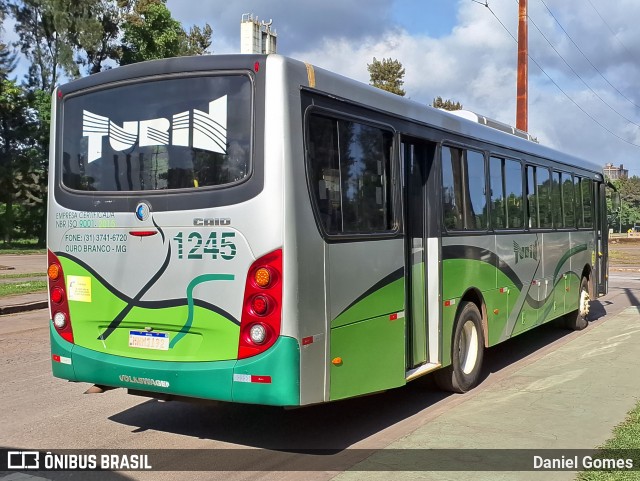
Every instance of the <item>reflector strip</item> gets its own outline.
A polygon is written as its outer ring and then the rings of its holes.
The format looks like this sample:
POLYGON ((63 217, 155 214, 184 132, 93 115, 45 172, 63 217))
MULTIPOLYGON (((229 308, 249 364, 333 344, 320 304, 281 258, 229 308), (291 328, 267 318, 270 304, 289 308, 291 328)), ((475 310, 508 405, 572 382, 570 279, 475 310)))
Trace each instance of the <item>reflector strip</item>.
POLYGON ((234 382, 255 383, 270 384, 272 381, 270 376, 262 376, 243 374, 234 374, 233 378, 234 382))
POLYGON ((129 231, 129 234, 133 236, 142 237, 146 237, 155 235, 159 232, 157 231, 129 231))
POLYGON ((505 288, 500 288, 499 292, 502 293, 508 293, 508 288, 504 287, 505 288))
POLYGON ((305 62, 306 67, 307 71, 309 87, 311 88, 315 88, 316 86, 315 73, 313 65, 310 64, 305 62))
POLYGON ((389 315, 389 319, 390 321, 394 321, 398 319, 401 319, 405 317, 405 315, 404 311, 399 311, 401 312, 394 313, 389 315))
POLYGON ((71 365, 71 358, 66 357, 53 354, 52 356, 52 360, 55 362, 59 362, 59 363, 71 365))
POLYGON ((452 300, 446 300, 444 303, 444 307, 449 307, 455 305, 456 302, 455 299, 450 299, 452 300))
POLYGON ((323 334, 317 334, 313 336, 304 337, 302 340, 302 345, 304 346, 309 345, 313 343, 321 341, 323 337, 323 334))

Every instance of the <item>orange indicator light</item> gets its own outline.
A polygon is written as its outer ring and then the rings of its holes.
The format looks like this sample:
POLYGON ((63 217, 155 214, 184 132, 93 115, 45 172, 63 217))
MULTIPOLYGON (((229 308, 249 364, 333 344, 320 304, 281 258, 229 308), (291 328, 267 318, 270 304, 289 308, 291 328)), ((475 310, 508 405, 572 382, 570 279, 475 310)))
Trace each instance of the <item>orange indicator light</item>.
POLYGON ((338 366, 342 365, 343 362, 341 357, 337 357, 333 359, 332 362, 333 365, 338 366))
POLYGON ((266 268, 263 267, 256 270, 254 277, 255 283, 260 287, 265 288, 269 286, 271 282, 271 272, 266 268))
POLYGON ((60 267, 56 264, 51 264, 48 269, 47 273, 49 278, 52 280, 57 280, 59 276, 60 272, 60 267))

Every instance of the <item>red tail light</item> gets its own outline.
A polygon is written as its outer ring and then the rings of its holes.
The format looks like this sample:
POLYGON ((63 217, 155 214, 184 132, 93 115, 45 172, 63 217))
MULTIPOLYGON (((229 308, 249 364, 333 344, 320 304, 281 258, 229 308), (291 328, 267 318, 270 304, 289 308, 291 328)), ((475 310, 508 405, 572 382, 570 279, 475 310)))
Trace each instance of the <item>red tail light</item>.
POLYGON ((73 343, 74 341, 65 283, 65 279, 61 264, 57 256, 49 250, 48 253, 48 270, 47 268, 49 291, 50 311, 50 315, 57 332, 67 341, 73 343))
POLYGON ((238 359, 244 359, 258 354, 265 351, 274 344, 280 334, 282 306, 282 250, 278 249, 262 257, 254 262, 248 272, 245 287, 242 316, 241 320, 238 359))

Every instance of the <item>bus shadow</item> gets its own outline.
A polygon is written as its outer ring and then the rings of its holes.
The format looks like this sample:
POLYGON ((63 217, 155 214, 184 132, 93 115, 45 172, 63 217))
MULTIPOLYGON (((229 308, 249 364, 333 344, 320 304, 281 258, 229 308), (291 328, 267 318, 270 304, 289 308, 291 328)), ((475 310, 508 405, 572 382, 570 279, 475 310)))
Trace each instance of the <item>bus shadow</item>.
MULTIPOLYGON (((134 433, 150 430, 172 433, 199 439, 265 449, 296 452, 317 449, 339 452, 379 433, 420 413, 422 417, 434 412, 455 395, 438 391, 431 377, 427 375, 403 387, 376 394, 335 402, 288 410, 274 407, 203 401, 190 402, 150 400, 110 417, 113 422, 135 427, 134 433)), ((483 380, 569 335, 570 331, 546 324, 489 349, 484 354, 483 380)), ((606 313, 604 305, 596 300, 593 304, 593 318, 598 319, 606 313)))

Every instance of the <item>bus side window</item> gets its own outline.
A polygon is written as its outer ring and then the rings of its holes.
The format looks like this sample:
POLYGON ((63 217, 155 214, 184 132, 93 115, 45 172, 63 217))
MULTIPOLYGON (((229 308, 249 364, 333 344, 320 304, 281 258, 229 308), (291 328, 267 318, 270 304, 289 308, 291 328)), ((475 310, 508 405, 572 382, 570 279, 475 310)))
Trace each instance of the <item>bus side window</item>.
POLYGON ((582 201, 584 221, 584 228, 593 228, 593 197, 592 180, 587 178, 583 178, 580 184, 582 192, 582 201))
POLYGON ((339 207, 340 201, 339 189, 340 190, 339 174, 337 128, 337 121, 328 118, 314 115, 309 117, 309 138, 308 147, 310 160, 309 164, 311 189, 316 189, 317 204, 321 222, 328 234, 337 233, 341 220, 339 207))
POLYGON ((574 211, 575 205, 575 197, 573 180, 571 174, 562 173, 562 192, 563 210, 563 224, 565 228, 575 227, 574 211))
POLYGON ((498 230, 507 228, 506 215, 506 207, 504 191, 504 182, 503 159, 491 156, 489 165, 490 171, 491 217, 491 224, 493 229, 498 230))
POLYGON ((581 178, 577 176, 573 176, 574 185, 575 201, 574 205, 575 209, 575 226, 578 228, 584 228, 584 212, 583 205, 582 192, 580 184, 581 182, 581 178))
POLYGON ((389 131, 365 124, 316 114, 311 114, 308 121, 308 168, 311 193, 316 205, 319 220, 325 232, 330 235, 343 234, 367 234, 392 230, 391 187, 390 171, 393 134, 389 131))
POLYGON ((528 227, 531 229, 536 229, 540 227, 540 223, 539 204, 538 199, 536 177, 536 167, 532 166, 527 166, 526 170, 527 174, 527 199, 528 227))
POLYGON ((510 229, 519 229, 523 227, 523 221, 524 217, 523 206, 522 175, 522 168, 520 162, 515 160, 505 159, 504 170, 505 184, 505 196, 507 207, 507 227, 510 229))
POLYGON ((442 168, 443 182, 442 187, 444 227, 448 230, 463 230, 462 204, 462 186, 461 157, 459 154, 459 149, 453 149, 449 147, 442 147, 442 168))
POLYGON ((551 182, 548 168, 536 167, 536 177, 538 197, 540 217, 540 227, 542 228, 549 229, 553 227, 553 220, 551 204, 551 182))
POLYGON ((445 146, 442 150, 442 187, 443 217, 444 227, 448 230, 486 230, 488 209, 485 188, 485 168, 484 155, 480 152, 445 146))
POLYGON ((553 227, 556 229, 564 227, 564 223, 562 211, 562 203, 561 184, 560 173, 556 171, 552 171, 551 194, 552 203, 553 221, 553 227))

